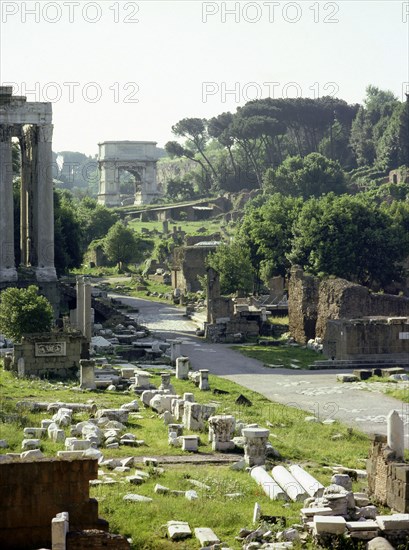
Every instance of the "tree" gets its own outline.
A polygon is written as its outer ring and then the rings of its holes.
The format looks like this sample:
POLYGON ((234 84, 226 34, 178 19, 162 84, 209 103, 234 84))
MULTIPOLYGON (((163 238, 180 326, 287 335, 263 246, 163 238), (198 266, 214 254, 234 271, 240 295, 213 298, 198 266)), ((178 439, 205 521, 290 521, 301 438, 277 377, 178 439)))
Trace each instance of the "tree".
POLYGON ((330 194, 319 199, 311 199, 305 203, 293 227, 294 236, 291 251, 288 257, 292 263, 301 265, 305 270, 313 274, 334 275, 371 287, 375 282, 383 286, 394 280, 400 280, 402 273, 400 263, 408 254, 407 245, 403 246, 401 225, 393 223, 393 218, 387 211, 380 209, 376 201, 370 199, 362 193, 356 196, 344 195, 340 197, 330 194))
POLYGON ((256 277, 256 283, 260 278, 267 282, 270 277, 276 275, 285 276, 291 267, 286 255, 291 251, 292 235, 292 225, 297 218, 303 202, 300 198, 288 197, 278 193, 271 196, 261 205, 257 204, 257 199, 247 207, 244 217, 241 223, 237 239, 249 249, 251 260, 256 277))
POLYGON ((230 294, 235 292, 241 290, 247 293, 251 291, 253 286, 253 278, 254 272, 251 263, 249 249, 236 241, 229 245, 225 244, 219 245, 215 252, 208 256, 206 262, 207 266, 213 268, 219 273, 220 277, 221 292, 225 294, 230 294))
POLYGON ((109 230, 107 235, 104 240, 103 249, 109 260, 118 264, 119 269, 122 269, 124 264, 127 264, 132 261, 136 262, 142 260, 142 255, 140 247, 140 241, 132 230, 124 226, 121 222, 116 222, 109 230))
POLYGON ((53 309, 49 301, 43 296, 38 296, 38 288, 33 285, 25 289, 9 288, 3 291, 0 296, 0 332, 17 342, 21 340, 21 337, 25 334, 40 332, 50 332, 53 320, 53 309))
POLYGON ((345 192, 345 177, 340 164, 336 161, 331 160, 318 153, 312 153, 303 158, 299 156, 292 157, 288 157, 276 170, 268 169, 264 177, 264 184, 265 192, 278 192, 283 194, 306 199, 312 196, 318 197, 323 194, 331 192, 338 194, 345 192))

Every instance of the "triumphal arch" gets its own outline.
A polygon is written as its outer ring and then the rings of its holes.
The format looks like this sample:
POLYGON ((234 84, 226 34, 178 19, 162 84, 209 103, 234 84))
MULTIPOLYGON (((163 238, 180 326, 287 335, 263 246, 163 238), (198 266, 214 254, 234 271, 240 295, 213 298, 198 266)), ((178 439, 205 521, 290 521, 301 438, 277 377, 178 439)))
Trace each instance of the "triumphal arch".
POLYGON ((121 203, 120 190, 121 178, 125 172, 133 179, 135 195, 134 205, 148 204, 161 197, 162 193, 157 183, 156 176, 156 165, 159 157, 156 142, 148 141, 106 141, 99 144, 99 169, 100 175, 98 201, 107 206, 119 206, 121 203))
POLYGON ((52 110, 51 103, 27 102, 25 97, 12 95, 12 87, 4 86, 0 88, 0 284, 14 283, 19 280, 17 263, 28 271, 39 282, 53 282, 57 280, 54 262, 54 214, 53 203, 52 110), (14 228, 12 138, 17 138, 20 146, 21 160, 20 209, 20 262, 16 261, 15 235, 14 228))

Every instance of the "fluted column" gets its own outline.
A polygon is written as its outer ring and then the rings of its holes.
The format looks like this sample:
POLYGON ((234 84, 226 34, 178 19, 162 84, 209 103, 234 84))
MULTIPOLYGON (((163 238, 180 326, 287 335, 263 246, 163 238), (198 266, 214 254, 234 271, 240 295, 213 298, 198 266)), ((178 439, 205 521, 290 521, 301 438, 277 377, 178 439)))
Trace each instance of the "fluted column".
POLYGON ((36 211, 34 215, 36 218, 34 226, 37 230, 36 241, 36 251, 37 265, 35 266, 37 281, 54 281, 57 279, 54 261, 54 223, 53 182, 52 173, 53 169, 52 154, 52 138, 53 126, 50 124, 38 125, 37 156, 37 190, 36 211))
POLYGON ((11 140, 12 132, 12 127, 7 125, 1 125, 0 128, 0 282, 13 282, 17 280, 17 273, 15 265, 14 242, 14 219, 13 196, 12 148, 11 140))

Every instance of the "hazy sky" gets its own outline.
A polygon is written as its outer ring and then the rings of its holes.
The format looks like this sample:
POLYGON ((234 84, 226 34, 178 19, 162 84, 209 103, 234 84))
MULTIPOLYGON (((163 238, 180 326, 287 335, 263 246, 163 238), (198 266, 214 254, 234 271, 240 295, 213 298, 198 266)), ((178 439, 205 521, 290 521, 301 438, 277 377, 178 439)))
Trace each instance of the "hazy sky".
POLYGON ((404 90, 409 88, 408 60, 409 1, 318 1, 204 2, 191 0, 141 1, 11 1, 3 0, 0 4, 1 16, 0 82, 14 83, 16 95, 27 95, 28 101, 52 101, 54 116, 54 151, 71 150, 95 155, 98 142, 109 140, 156 140, 161 147, 172 138, 171 126, 183 117, 210 117, 239 106, 256 97, 314 97, 331 94, 351 102, 362 102, 368 83, 391 90, 402 100, 404 90))

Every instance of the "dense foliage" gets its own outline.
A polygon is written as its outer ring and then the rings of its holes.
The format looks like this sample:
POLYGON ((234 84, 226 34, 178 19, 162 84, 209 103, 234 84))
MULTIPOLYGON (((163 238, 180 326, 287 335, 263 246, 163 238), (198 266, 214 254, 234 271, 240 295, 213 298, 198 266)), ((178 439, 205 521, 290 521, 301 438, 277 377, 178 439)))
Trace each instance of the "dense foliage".
POLYGON ((12 339, 16 342, 21 340, 21 337, 25 334, 50 331, 53 320, 53 310, 49 301, 43 296, 38 295, 38 288, 33 285, 25 289, 20 289, 12 287, 2 291, 0 301, 0 333, 2 333, 7 337, 12 339))
POLYGON ((134 262, 141 261, 142 259, 141 249, 139 245, 139 240, 134 231, 124 226, 121 222, 116 222, 109 230, 103 242, 103 248, 106 255, 109 260, 118 264, 118 268, 122 269, 124 265, 132 261, 134 262))
MULTIPOLYGON (((235 113, 225 112, 207 120, 198 118, 183 118, 171 128, 179 141, 171 141, 166 144, 166 151, 171 158, 188 159, 190 163, 189 181, 195 186, 197 192, 204 195, 221 190, 238 191, 244 188, 263 188, 263 182, 272 183, 272 175, 286 163, 290 171, 280 173, 291 194, 291 183, 284 178, 292 172, 288 159, 293 156, 296 171, 300 170, 301 159, 309 157, 311 153, 319 153, 334 163, 332 169, 348 171, 361 167, 373 166, 383 173, 409 163, 409 99, 401 103, 390 91, 384 91, 374 86, 368 86, 364 103, 351 105, 340 99, 329 96, 315 99, 301 98, 274 99, 270 98, 253 100, 238 108, 235 113)), ((338 192, 346 184, 341 173, 336 181, 313 181, 317 193, 308 189, 303 190, 303 196, 318 195, 324 190, 338 192)), ((179 177, 173 163, 172 194, 177 183, 185 187, 186 173, 179 177)), ((172 161, 163 159, 163 166, 172 161)), ((283 183, 282 178, 278 180, 281 188, 283 183)), ((283 191, 273 185, 275 191, 283 191)))

